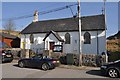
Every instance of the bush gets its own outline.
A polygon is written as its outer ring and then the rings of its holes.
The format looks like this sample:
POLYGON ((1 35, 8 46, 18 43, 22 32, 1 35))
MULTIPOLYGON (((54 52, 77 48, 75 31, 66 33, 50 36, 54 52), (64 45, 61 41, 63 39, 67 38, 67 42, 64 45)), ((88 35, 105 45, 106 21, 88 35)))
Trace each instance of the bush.
POLYGON ((108 58, 109 63, 110 62, 115 61, 120 59, 120 52, 116 51, 117 52, 110 53, 109 57, 108 58))

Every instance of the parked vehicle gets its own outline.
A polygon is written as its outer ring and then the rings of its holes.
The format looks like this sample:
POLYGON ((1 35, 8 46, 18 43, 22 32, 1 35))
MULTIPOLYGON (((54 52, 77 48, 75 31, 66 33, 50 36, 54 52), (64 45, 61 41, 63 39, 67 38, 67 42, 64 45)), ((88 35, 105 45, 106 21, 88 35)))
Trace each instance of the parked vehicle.
POLYGON ((13 58, 13 54, 12 54, 11 50, 1 50, 2 54, 2 63, 7 62, 12 62, 13 58))
POLYGON ((39 68, 43 70, 45 70, 54 69, 57 65, 58 67, 60 63, 59 60, 55 59, 48 58, 44 58, 41 56, 34 56, 31 58, 20 59, 18 62, 18 66, 22 68, 25 67, 39 68))
POLYGON ((108 75, 109 76, 113 78, 115 78, 120 77, 120 60, 116 60, 118 61, 111 62, 107 64, 101 66, 101 70, 102 74, 108 75))

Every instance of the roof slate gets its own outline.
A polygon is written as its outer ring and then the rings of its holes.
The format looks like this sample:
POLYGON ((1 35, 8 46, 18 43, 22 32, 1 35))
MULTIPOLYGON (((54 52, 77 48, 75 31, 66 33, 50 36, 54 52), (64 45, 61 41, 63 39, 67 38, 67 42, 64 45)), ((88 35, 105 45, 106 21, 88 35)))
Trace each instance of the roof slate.
MULTIPOLYGON (((77 31, 79 30, 78 25, 78 18, 73 18, 73 17, 71 18, 58 19, 52 20, 47 20, 43 21, 33 22, 27 26, 24 30, 21 31, 21 34, 25 34, 38 33, 43 33, 50 32, 51 30, 56 32, 60 32, 73 31, 77 31)), ((105 20, 104 15, 95 15, 93 16, 89 16, 81 17, 81 27, 82 31, 95 30, 105 30, 105 20)))

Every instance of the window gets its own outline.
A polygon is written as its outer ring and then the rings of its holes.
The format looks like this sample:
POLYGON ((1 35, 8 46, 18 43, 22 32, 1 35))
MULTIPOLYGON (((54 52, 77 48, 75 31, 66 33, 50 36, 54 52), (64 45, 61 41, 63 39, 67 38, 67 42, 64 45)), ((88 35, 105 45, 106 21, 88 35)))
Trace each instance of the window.
POLYGON ((63 46, 61 45, 54 45, 54 49, 53 52, 62 52, 63 48, 63 46))
POLYGON ((32 33, 30 36, 30 43, 34 43, 34 37, 32 33))
POLYGON ((70 44, 70 35, 71 34, 67 33, 65 35, 65 44, 70 44))
POLYGON ((85 32, 84 37, 84 44, 91 44, 91 36, 89 32, 85 32))

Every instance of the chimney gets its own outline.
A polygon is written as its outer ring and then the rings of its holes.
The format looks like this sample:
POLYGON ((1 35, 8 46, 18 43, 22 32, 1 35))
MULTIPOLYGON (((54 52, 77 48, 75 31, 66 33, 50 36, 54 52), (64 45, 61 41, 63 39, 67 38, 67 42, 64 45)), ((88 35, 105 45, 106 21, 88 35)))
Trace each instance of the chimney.
POLYGON ((35 9, 34 16, 33 22, 37 22, 38 20, 38 11, 36 10, 35 9))

